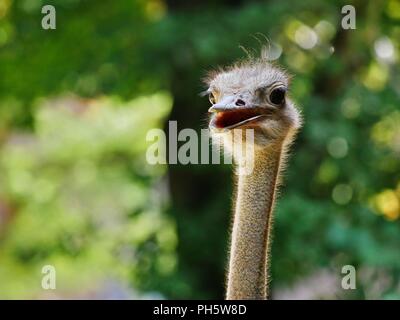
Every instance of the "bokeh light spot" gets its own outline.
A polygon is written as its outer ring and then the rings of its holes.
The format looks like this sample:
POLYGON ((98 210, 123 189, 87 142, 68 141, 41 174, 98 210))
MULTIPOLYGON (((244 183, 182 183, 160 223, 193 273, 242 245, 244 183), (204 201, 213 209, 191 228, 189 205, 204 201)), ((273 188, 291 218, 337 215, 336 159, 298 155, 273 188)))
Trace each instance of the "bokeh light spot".
POLYGON ((396 58, 395 53, 395 49, 393 44, 391 40, 387 37, 381 37, 375 41, 374 46, 375 53, 378 59, 379 60, 384 62, 391 63, 395 62, 396 58))
POLYGON ((398 197, 395 192, 395 191, 388 189, 387 189, 378 194, 375 198, 375 203, 376 209, 388 219, 390 220, 394 220, 400 217, 400 202, 398 197))
POLYGON ((359 102, 356 99, 352 98, 348 98, 344 100, 341 105, 341 111, 343 115, 347 118, 351 119, 355 118, 359 116, 361 107, 359 102))
POLYGON ((335 161, 329 160, 331 161, 324 161, 320 167, 318 171, 318 181, 324 184, 327 184, 333 182, 337 177, 339 173, 339 169, 337 165, 333 162, 335 161))
POLYGON ((373 141, 380 146, 384 146, 390 148, 396 153, 400 153, 400 113, 398 110, 387 115, 380 121, 373 126, 371 134, 373 141))
POLYGON ((316 45, 318 41, 318 36, 314 30, 309 27, 305 25, 302 25, 296 30, 295 35, 295 40, 298 45, 304 49, 308 50, 314 48, 316 45))
POLYGON ((346 156, 348 152, 348 145, 347 140, 341 137, 333 137, 328 143, 327 148, 330 155, 335 158, 342 158, 346 156))
POLYGON ((388 80, 389 74, 388 69, 386 65, 373 62, 364 73, 362 77, 362 83, 369 89, 373 91, 381 91, 385 86, 388 80))
POLYGON ((332 198, 337 204, 344 205, 348 203, 349 203, 352 198, 353 194, 353 190, 352 187, 347 184, 339 184, 334 187, 334 188, 332 192, 332 198))
POLYGON ((270 47, 268 49, 268 55, 267 53, 268 60, 272 61, 275 60, 279 59, 282 53, 282 48, 279 44, 275 43, 272 43, 270 47))
POLYGON ((391 0, 387 2, 386 12, 388 16, 394 19, 400 19, 400 1, 396 0, 391 0))
POLYGON ((160 0, 150 0, 146 2, 145 10, 148 18, 152 21, 157 21, 161 19, 165 16, 167 9, 167 8, 164 2, 160 0))
POLYGON ((321 20, 315 25, 314 29, 318 36, 320 40, 326 42, 330 41, 333 37, 335 35, 336 31, 335 27, 329 22, 325 20, 321 20))

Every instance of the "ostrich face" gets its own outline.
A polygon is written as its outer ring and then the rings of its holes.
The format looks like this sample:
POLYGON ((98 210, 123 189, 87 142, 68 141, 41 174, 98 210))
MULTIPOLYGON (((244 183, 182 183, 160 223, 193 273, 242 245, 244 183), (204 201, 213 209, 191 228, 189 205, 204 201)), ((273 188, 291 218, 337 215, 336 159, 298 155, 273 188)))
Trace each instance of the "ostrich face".
POLYGON ((263 60, 246 62, 232 67, 226 70, 212 74, 207 81, 209 98, 212 105, 208 111, 211 115, 209 125, 212 135, 217 136, 223 135, 224 141, 232 140, 234 129, 254 129, 254 146, 264 147, 275 142, 283 142, 286 137, 300 127, 301 123, 300 114, 287 96, 289 81, 288 77, 283 71, 263 60))

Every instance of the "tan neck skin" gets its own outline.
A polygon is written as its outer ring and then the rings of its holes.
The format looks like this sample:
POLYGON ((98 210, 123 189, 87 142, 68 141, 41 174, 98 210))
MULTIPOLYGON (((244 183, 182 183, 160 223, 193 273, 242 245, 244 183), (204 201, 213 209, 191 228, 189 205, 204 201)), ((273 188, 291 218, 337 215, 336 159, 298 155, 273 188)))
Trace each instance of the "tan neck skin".
POLYGON ((276 145, 267 148, 255 151, 254 171, 248 175, 239 175, 237 190, 237 194, 232 233, 228 279, 227 294, 226 299, 266 299, 268 294, 267 290, 268 272, 268 255, 272 222, 272 214, 281 160, 282 149, 282 145, 276 145))

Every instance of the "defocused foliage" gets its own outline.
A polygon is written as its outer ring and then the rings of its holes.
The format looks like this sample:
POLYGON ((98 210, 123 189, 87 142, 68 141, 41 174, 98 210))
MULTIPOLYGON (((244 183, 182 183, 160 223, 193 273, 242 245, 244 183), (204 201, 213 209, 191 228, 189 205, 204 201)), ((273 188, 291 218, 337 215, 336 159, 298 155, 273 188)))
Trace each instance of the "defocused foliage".
POLYGON ((169 298, 222 298, 230 215, 232 185, 229 166, 189 165, 149 166, 145 160, 147 130, 166 126, 166 120, 178 120, 178 128, 205 128, 208 102, 197 94, 204 89, 201 79, 206 71, 245 56, 239 45, 258 51, 261 43, 269 43, 271 56, 295 75, 291 87, 291 95, 303 112, 305 125, 294 147, 277 208, 272 255, 272 285, 275 292, 325 268, 339 278, 342 265, 353 264, 358 270, 357 291, 339 291, 337 298, 400 298, 400 75, 399 71, 400 1, 353 1, 357 14, 357 30, 341 29, 341 9, 348 1, 236 1, 90 0, 0 0, 0 297, 10 298, 95 296, 100 291, 107 297, 161 296, 169 298), (57 290, 50 292, 41 289, 41 268, 47 264, 55 265, 57 272, 57 290), (57 11, 57 30, 43 30, 41 8, 44 4, 53 4, 57 11))

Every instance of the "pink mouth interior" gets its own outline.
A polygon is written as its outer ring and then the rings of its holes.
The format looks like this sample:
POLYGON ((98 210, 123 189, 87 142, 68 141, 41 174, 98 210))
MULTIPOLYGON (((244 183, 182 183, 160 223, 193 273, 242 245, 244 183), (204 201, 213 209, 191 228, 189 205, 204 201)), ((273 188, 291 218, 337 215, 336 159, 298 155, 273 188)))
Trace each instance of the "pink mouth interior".
POLYGON ((224 128, 229 127, 236 124, 254 117, 260 115, 260 111, 253 109, 238 109, 236 110, 226 111, 222 112, 218 112, 216 115, 215 121, 214 123, 217 128, 224 128))

